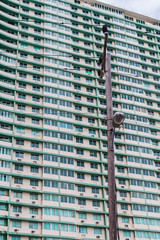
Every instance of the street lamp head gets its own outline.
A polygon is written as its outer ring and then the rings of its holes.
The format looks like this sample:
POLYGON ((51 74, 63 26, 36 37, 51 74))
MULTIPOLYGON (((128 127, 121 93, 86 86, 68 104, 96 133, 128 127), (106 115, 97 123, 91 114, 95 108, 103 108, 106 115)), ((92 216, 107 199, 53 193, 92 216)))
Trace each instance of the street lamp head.
POLYGON ((109 34, 108 33, 108 30, 107 25, 103 25, 102 30, 105 35, 109 34))
POLYGON ((112 124, 114 128, 119 127, 122 123, 123 125, 124 119, 125 121, 125 117, 124 113, 120 112, 116 112, 113 116, 113 119, 112 124))

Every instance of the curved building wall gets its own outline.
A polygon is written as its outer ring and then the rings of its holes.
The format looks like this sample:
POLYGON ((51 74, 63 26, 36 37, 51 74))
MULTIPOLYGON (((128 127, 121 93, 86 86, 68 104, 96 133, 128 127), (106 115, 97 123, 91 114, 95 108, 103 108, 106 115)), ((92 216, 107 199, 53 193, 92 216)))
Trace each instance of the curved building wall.
POLYGON ((109 224, 108 219, 107 136, 106 117, 105 80, 98 78, 97 72, 99 68, 97 62, 103 51, 104 36, 101 31, 102 25, 107 23, 109 27, 108 49, 112 57, 112 79, 114 110, 125 112, 126 118, 124 125, 116 131, 115 140, 115 155, 119 233, 121 239, 160 239, 160 198, 160 160, 159 142, 160 132, 160 96, 159 71, 160 33, 159 22, 139 15, 125 11, 94 1, 62 1, 0 0, 0 144, 0 236, 2 240, 44 240, 85 239, 89 240, 102 239, 107 240, 109 224))

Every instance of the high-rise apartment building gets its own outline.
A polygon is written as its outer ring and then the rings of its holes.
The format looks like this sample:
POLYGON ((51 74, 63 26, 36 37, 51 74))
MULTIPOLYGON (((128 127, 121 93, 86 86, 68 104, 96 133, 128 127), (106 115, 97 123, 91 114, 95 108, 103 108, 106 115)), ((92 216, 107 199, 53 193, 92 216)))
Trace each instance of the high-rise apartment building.
POLYGON ((105 86, 105 80, 98 78, 97 70, 99 69, 97 62, 103 51, 104 36, 101 29, 104 24, 108 25, 109 30, 108 49, 112 57, 112 75, 114 111, 123 111, 126 115, 125 125, 116 131, 115 138, 115 156, 119 234, 121 240, 160 239, 160 99, 160 21, 96 1, 60 0, 0 0, 0 72, 1 76, 0 95, 0 224, 0 240, 94 240, 98 239, 108 240, 108 195, 107 162, 107 140, 105 86))

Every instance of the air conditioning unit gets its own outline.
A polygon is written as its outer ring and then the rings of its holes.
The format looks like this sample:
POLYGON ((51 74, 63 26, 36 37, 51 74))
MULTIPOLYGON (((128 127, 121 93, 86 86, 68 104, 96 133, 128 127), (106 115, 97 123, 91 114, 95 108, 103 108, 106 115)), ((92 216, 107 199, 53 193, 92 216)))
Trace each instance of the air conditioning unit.
POLYGON ((127 214, 127 211, 123 211, 124 214, 127 214))
POLYGON ((22 161, 22 159, 17 159, 17 161, 22 161))
POLYGON ((16 199, 16 202, 19 202, 19 199, 16 199))
POLYGON ((16 214, 17 217, 19 217, 19 214, 16 214))
POLYGON ((123 226, 128 227, 127 223, 126 225, 123 226))
POLYGON ((32 201, 32 204, 35 204, 35 201, 32 201))
POLYGON ((80 193, 80 196, 83 196, 83 193, 80 193))
POLYGON ((15 232, 18 232, 20 230, 18 229, 14 229, 15 232))
POLYGON ((37 161, 33 161, 33 163, 37 163, 37 161))
POLYGON ((122 198, 123 201, 125 201, 125 198, 122 198))

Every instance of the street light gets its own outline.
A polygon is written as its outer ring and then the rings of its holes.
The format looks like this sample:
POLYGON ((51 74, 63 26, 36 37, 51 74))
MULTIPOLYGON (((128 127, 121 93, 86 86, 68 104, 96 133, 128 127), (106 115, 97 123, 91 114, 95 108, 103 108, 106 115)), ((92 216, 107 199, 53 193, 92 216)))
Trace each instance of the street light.
POLYGON ((103 25, 102 30, 105 35, 109 34, 108 33, 108 29, 107 25, 103 25))
POLYGON ((108 158, 107 156, 108 162, 108 189, 109 195, 108 199, 109 205, 109 239, 112 240, 117 240, 118 238, 118 222, 117 218, 116 187, 115 174, 114 153, 114 138, 115 128, 118 127, 124 122, 125 118, 124 114, 120 112, 115 112, 117 113, 113 114, 112 90, 111 73, 111 54, 107 52, 107 48, 108 30, 106 25, 102 26, 102 30, 105 36, 103 55, 102 60, 99 61, 102 62, 101 66, 101 70, 97 71, 100 78, 102 78, 104 74, 105 78, 106 97, 106 101, 107 119, 108 119, 107 123, 107 127, 108 149, 108 158))
POLYGON ((125 120, 125 116, 124 113, 120 112, 117 112, 113 115, 112 124, 114 128, 118 127, 123 124, 124 120, 125 120))

